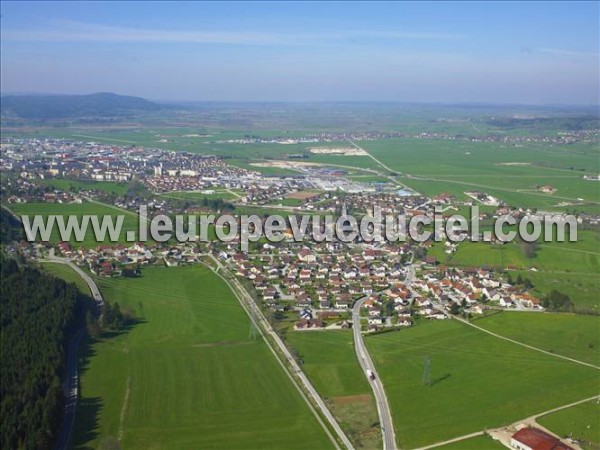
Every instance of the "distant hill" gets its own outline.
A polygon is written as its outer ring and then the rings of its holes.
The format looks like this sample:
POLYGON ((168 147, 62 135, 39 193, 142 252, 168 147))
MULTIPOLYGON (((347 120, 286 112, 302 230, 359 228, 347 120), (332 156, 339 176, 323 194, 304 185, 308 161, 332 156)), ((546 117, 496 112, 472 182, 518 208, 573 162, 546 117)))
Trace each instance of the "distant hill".
POLYGON ((2 118, 15 117, 26 119, 57 119, 72 118, 124 116, 139 112, 155 111, 169 107, 151 102, 139 97, 125 96, 109 93, 96 93, 88 95, 7 95, 0 98, 1 114, 2 118))

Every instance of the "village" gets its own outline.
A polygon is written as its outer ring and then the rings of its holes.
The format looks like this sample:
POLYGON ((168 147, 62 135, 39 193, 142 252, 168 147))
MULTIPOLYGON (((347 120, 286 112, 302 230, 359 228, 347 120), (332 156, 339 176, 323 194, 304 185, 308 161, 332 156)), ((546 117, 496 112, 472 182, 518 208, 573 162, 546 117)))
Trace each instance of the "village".
MULTIPOLYGON (((357 300, 363 301, 361 327, 370 332, 407 327, 422 319, 443 320, 451 314, 468 318, 499 310, 542 311, 542 301, 530 293, 530 287, 508 283, 505 271, 516 268, 481 267, 477 268, 445 266, 428 253, 434 242, 364 242, 358 239, 351 243, 333 242, 296 241, 289 227, 280 243, 257 242, 248 253, 239 252, 239 239, 228 242, 146 242, 103 244, 93 248, 78 247, 68 242, 52 244, 22 242, 13 250, 28 257, 60 256, 73 259, 77 264, 102 277, 140 276, 145 265, 174 266, 207 262, 207 254, 218 258, 244 283, 257 302, 266 310, 294 321, 294 330, 311 330, 350 326, 350 311, 357 300)), ((209 195, 219 188, 235 195, 230 208, 247 205, 278 206, 284 198, 296 198, 299 202, 289 212, 338 213, 343 210, 358 217, 370 214, 375 206, 384 214, 405 214, 408 218, 421 215, 431 217, 439 210, 445 219, 463 208, 477 203, 496 208, 479 214, 481 222, 509 214, 518 219, 535 213, 524 209, 508 208, 484 192, 472 192, 467 201, 459 201, 451 194, 440 194, 431 198, 382 183, 374 183, 359 192, 340 190, 347 182, 342 175, 321 177, 318 173, 302 176, 269 177, 230 165, 221 158, 138 148, 127 148, 102 144, 82 144, 49 139, 14 142, 2 155, 2 169, 18 175, 10 181, 8 203, 40 202, 76 204, 107 201, 106 193, 95 189, 74 191, 40 189, 39 180, 51 181, 55 176, 97 180, 113 180, 108 174, 140 173, 136 180, 145 188, 145 196, 112 196, 107 200, 119 208, 134 211, 143 204, 152 206, 151 215, 190 213, 211 210, 210 205, 198 207, 194 202, 181 202, 160 194, 178 192, 198 192, 209 195), (327 182, 332 189, 322 189, 327 182)), ((455 253, 460 243, 445 239, 442 243, 445 254, 455 253)), ((492 239, 492 244, 504 245, 492 239)))

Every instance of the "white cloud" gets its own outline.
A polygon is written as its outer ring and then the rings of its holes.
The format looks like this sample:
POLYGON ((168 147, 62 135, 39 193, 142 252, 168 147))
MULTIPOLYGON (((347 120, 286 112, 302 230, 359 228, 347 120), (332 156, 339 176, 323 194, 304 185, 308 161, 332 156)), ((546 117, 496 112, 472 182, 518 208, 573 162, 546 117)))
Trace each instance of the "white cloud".
POLYGON ((229 44, 244 45, 290 45, 319 44, 330 41, 340 41, 357 38, 399 40, 452 40, 463 39, 468 36, 460 34, 399 31, 355 30, 328 32, 297 33, 287 32, 226 31, 218 30, 186 30, 150 29, 92 24, 88 23, 61 20, 52 22, 51 26, 27 30, 2 28, 2 41, 37 42, 44 41, 67 42, 172 43, 229 44))

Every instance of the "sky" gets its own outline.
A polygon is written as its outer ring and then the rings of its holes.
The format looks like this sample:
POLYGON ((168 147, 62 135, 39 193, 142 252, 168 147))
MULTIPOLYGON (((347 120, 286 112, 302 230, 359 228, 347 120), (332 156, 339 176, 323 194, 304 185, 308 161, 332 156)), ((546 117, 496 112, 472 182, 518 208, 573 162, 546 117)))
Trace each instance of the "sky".
POLYGON ((156 100, 187 101, 388 101, 438 103, 561 104, 599 104, 600 2, 254 2, 15 2, 1 1, 1 93, 22 92, 76 94, 111 92, 156 100))

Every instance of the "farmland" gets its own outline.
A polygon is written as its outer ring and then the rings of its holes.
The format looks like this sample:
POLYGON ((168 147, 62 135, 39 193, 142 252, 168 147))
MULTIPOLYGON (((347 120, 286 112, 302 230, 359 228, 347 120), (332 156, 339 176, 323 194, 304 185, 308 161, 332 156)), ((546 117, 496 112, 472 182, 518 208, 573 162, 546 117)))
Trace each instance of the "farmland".
POLYGON ((555 313, 535 313, 503 312, 485 318, 477 319, 474 323, 483 328, 518 341, 561 355, 566 356, 600 366, 600 325, 596 316, 555 313))
POLYGON ((507 448, 500 443, 494 440, 488 436, 478 436, 471 438, 452 443, 438 447, 436 447, 440 450, 499 450, 507 448))
MULTIPOLYGON (((139 229, 138 220, 134 213, 122 210, 119 212, 109 206, 96 203, 85 202, 81 204, 35 203, 23 203, 10 205, 10 209, 17 215, 29 215, 32 221, 34 215, 40 215, 45 219, 51 215, 61 215, 65 217, 65 223, 68 215, 73 215, 80 219, 85 215, 97 215, 102 222, 102 216, 112 216, 116 223, 116 216, 120 214, 124 217, 119 242, 126 242, 126 231, 137 231, 139 229)), ((88 248, 93 248, 97 246, 98 242, 94 237, 90 225, 84 239, 80 244, 76 240, 73 234, 70 241, 73 246, 82 246, 88 248)), ((54 243, 60 242, 60 237, 58 227, 54 226, 52 230, 50 241, 54 243)))
POLYGON ((95 190, 122 195, 126 193, 128 188, 128 184, 123 182, 99 181, 51 178, 50 179, 40 180, 42 184, 66 191, 95 190))
POLYGON ((598 371, 512 344, 453 321, 425 323, 408 330, 368 337, 366 343, 372 354, 385 386, 390 403, 399 446, 410 448, 434 443, 458 436, 511 423, 520 419, 597 393, 598 371), (431 363, 429 386, 423 384, 424 360, 429 356, 431 363))
POLYGON ((301 397, 276 362, 263 341, 249 338, 249 320, 225 284, 207 269, 200 267, 186 267, 176 269, 146 268, 141 279, 102 280, 100 287, 108 301, 118 301, 123 309, 134 309, 140 322, 125 331, 88 344, 81 354, 82 375, 81 380, 82 396, 76 424, 74 448, 95 448, 107 437, 120 438, 124 448, 248 448, 249 443, 258 448, 329 448, 331 443, 301 397))
POLYGON ((303 363, 302 367, 321 396, 326 399, 333 413, 358 448, 374 448, 381 445, 381 435, 379 429, 373 426, 378 420, 377 413, 371 390, 355 356, 352 333, 348 331, 304 332, 295 332, 291 331, 286 334, 287 342, 298 354, 303 363))
POLYGON ((584 210, 594 212, 599 210, 597 182, 583 180, 582 176, 587 173, 596 173, 600 171, 598 149, 591 145, 581 145, 567 147, 540 143, 513 145, 500 143, 407 139, 391 139, 361 143, 362 147, 385 164, 407 176, 401 178, 402 182, 427 195, 434 195, 443 192, 453 193, 463 199, 465 190, 479 189, 496 196, 511 205, 556 210, 584 210), (556 194, 545 194, 538 191, 535 186, 547 184, 557 188, 556 194), (562 203, 570 205, 557 206, 562 203))

